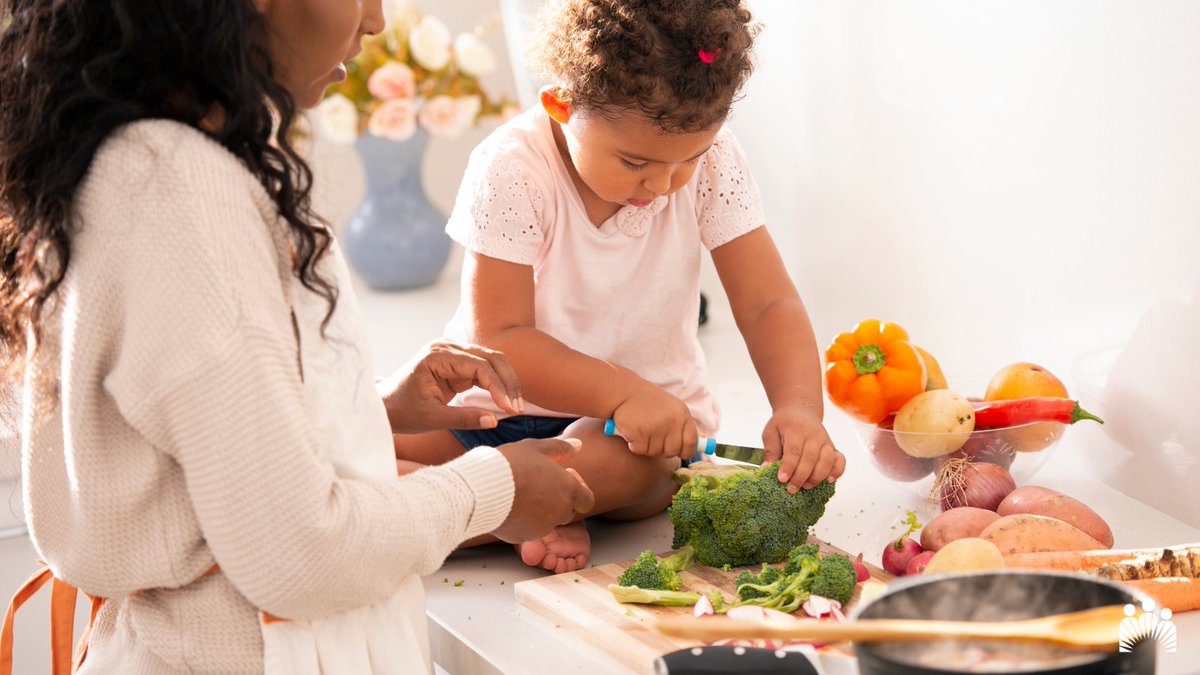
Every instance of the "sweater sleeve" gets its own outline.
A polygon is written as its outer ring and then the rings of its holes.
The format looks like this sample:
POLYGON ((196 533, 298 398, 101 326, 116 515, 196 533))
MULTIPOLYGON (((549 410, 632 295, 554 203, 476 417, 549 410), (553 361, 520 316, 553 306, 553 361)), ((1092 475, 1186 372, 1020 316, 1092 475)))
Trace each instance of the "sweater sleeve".
POLYGON ((158 445, 168 450, 183 469, 187 491, 207 543, 222 570, 253 605, 284 618, 313 618, 384 599, 409 575, 432 573, 461 540, 495 529, 507 515, 513 494, 511 473, 504 458, 494 449, 475 451, 451 463, 391 480, 357 480, 338 478, 329 462, 319 460, 294 381, 294 357, 283 336, 249 328, 231 337, 224 349, 201 362, 177 384, 166 383, 128 412, 138 428, 158 445))
MULTIPOLYGON (((103 383, 127 424, 180 468, 188 500, 206 544, 225 575, 253 605, 284 618, 313 618, 380 601, 393 593, 407 576, 433 572, 462 540, 494 529, 507 517, 513 497, 513 480, 507 461, 495 450, 476 451, 454 462, 406 476, 378 480, 339 477, 319 446, 306 407, 296 341, 271 228, 279 225, 263 217, 270 211, 252 178, 229 156, 203 137, 186 136, 149 154, 141 194, 155 194, 154 209, 139 209, 137 200, 114 200, 111 219, 99 204, 87 205, 92 238, 103 238, 112 259, 104 285, 119 304, 106 360, 112 363, 103 383)), ((121 153, 123 172, 136 161, 121 153)), ((100 184, 90 194, 107 192, 100 184)))

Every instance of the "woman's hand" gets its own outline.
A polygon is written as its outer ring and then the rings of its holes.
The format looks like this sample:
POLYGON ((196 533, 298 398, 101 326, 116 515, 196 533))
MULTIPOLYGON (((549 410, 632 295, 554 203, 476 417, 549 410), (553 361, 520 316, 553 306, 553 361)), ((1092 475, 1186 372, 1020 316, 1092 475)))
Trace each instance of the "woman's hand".
POLYGON ((514 482, 514 498, 512 507, 504 523, 492 532, 496 537, 511 544, 529 541, 546 535, 555 527, 573 522, 591 511, 594 505, 594 494, 574 469, 564 469, 561 465, 579 450, 581 443, 576 439, 527 439, 500 446, 497 450, 508 460, 514 482))
POLYGON ((832 482, 842 475, 845 469, 845 456, 836 450, 823 425, 818 412, 814 409, 801 406, 791 406, 776 409, 765 427, 762 437, 764 444, 764 463, 781 460, 778 476, 779 480, 788 484, 788 490, 793 493, 802 488, 809 489, 828 479, 832 482))
POLYGON ((690 410, 684 402, 659 387, 647 383, 617 407, 613 414, 616 427, 629 444, 630 451, 638 455, 653 457, 669 457, 691 458, 696 451, 698 432, 690 410))
POLYGON ((520 385, 515 372, 502 353, 476 345, 463 345, 439 339, 428 344, 404 366, 378 385, 394 433, 411 434, 443 429, 483 429, 496 427, 498 421, 493 412, 477 408, 448 406, 448 402, 458 393, 477 385, 487 390, 500 408, 511 414, 522 414, 524 407, 520 385))

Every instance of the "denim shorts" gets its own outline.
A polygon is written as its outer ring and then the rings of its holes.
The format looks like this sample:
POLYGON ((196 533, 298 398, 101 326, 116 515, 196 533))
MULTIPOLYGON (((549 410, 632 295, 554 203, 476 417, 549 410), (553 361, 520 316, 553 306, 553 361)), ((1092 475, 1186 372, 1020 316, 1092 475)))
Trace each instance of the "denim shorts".
POLYGON ((467 450, 480 446, 494 447, 528 438, 544 439, 558 436, 571 424, 580 418, 523 415, 501 419, 496 428, 480 430, 450 430, 467 450))

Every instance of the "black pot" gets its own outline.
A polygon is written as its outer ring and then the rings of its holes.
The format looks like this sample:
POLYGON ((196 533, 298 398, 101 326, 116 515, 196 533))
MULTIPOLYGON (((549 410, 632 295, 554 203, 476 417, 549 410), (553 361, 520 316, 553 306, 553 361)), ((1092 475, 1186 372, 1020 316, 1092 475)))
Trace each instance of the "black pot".
MULTIPOLYGON (((906 619, 992 621, 1028 619, 1115 604, 1141 605, 1147 596, 1114 583, 1075 574, 1009 571, 950 575, 930 575, 896 580, 884 594, 856 609, 852 619, 906 619)), ((1156 648, 1151 641, 1143 641, 1127 653, 1090 653, 1051 646, 979 641, 857 643, 855 647, 861 675, 944 675, 951 673, 1007 672, 1047 675, 1154 675, 1156 648), (970 664, 994 648, 998 653, 991 657, 994 669, 998 659, 1006 659, 1012 666, 1001 670, 984 670, 970 664)))

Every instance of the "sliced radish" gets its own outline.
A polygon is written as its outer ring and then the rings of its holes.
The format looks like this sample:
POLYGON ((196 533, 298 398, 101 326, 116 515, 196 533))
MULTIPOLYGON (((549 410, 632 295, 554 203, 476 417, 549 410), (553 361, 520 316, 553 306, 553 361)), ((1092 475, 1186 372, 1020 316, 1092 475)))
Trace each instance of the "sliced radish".
POLYGON ((794 615, 770 608, 761 608, 765 618, 770 619, 778 620, 786 622, 793 622, 801 620, 794 615))
POLYGON ((766 614, 763 608, 755 605, 742 605, 744 606, 733 607, 726 612, 726 616, 735 619, 757 620, 765 618, 766 614))
POLYGON ((802 605, 803 610, 810 616, 814 618, 819 618, 832 613, 835 606, 840 610, 841 604, 831 599, 816 595, 810 595, 808 599, 802 605))

